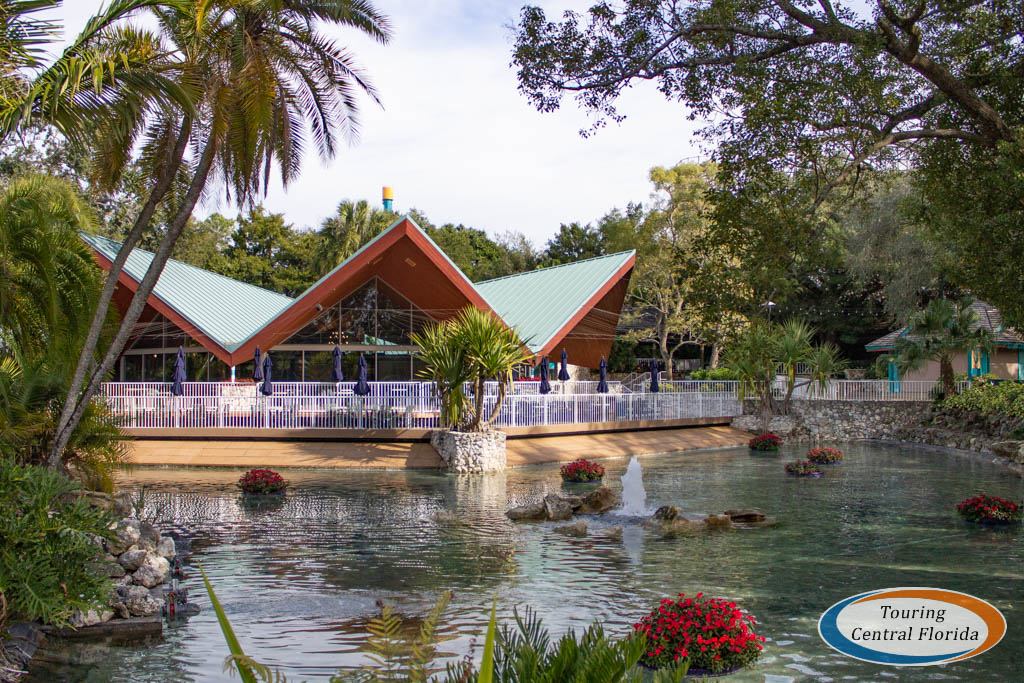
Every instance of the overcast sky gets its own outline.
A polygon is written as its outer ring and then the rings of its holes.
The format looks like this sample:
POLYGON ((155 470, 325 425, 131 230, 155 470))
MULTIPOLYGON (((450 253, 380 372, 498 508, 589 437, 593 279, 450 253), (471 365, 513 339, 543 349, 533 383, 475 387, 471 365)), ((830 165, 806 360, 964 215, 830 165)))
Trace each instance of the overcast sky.
MULTIPOLYGON (((379 205, 382 185, 395 187, 395 209, 420 208, 434 223, 460 222, 495 235, 508 230, 521 231, 541 246, 563 222, 595 220, 614 207, 649 199, 648 168, 696 158, 701 152, 683 106, 668 101, 648 82, 628 91, 620 100, 620 109, 628 118, 584 140, 577 132, 591 121, 568 100, 556 114, 539 114, 519 93, 511 59, 511 31, 523 2, 514 0, 376 0, 377 7, 390 16, 396 37, 389 46, 380 46, 351 31, 337 34, 355 53, 381 95, 383 109, 363 98, 361 139, 325 165, 314 153, 306 158, 301 177, 285 189, 275 182, 264 203, 269 210, 281 213, 297 227, 317 226, 344 199, 367 199, 379 205)), ((100 3, 89 0, 67 0, 60 12, 69 35, 76 33, 100 3)), ((592 0, 540 2, 551 19, 567 8, 584 9, 592 0)), ((234 215, 235 209, 222 203, 203 207, 201 214, 217 211, 234 215)))

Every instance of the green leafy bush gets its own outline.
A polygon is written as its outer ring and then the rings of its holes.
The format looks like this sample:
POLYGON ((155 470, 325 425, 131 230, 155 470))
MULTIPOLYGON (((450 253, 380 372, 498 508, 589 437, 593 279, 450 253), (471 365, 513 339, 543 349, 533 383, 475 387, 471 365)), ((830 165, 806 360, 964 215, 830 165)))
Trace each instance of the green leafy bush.
POLYGON ((941 404, 943 408, 954 410, 971 411, 989 414, 1002 414, 1024 418, 1024 383, 1020 383, 1004 381, 996 383, 984 381, 976 381, 967 389, 959 394, 948 397, 941 404))
POLYGON ((0 586, 6 600, 9 620, 40 620, 49 624, 65 625, 74 609, 91 609, 108 596, 112 588, 110 580, 89 569, 102 551, 98 544, 98 537, 110 537, 113 518, 105 511, 93 507, 77 495, 80 485, 57 472, 44 467, 18 464, 7 458, 0 458, 0 586))
POLYGON ((732 369, 724 367, 710 369, 699 369, 691 373, 692 380, 700 380, 705 381, 709 380, 720 381, 738 381, 741 375, 732 369))

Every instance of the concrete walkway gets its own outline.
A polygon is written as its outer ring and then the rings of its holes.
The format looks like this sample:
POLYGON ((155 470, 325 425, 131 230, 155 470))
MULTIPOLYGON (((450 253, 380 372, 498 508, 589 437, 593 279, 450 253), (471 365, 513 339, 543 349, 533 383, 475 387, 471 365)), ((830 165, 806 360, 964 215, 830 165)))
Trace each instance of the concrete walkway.
MULTIPOLYGON (((133 464, 162 466, 273 467, 383 468, 394 469, 436 468, 441 465, 440 458, 429 444, 420 442, 320 442, 138 440, 130 443, 130 459, 133 464)), ((569 461, 582 457, 594 459, 696 449, 741 446, 750 438, 748 433, 725 426, 509 439, 508 444, 508 464, 512 467, 549 462, 569 461)))

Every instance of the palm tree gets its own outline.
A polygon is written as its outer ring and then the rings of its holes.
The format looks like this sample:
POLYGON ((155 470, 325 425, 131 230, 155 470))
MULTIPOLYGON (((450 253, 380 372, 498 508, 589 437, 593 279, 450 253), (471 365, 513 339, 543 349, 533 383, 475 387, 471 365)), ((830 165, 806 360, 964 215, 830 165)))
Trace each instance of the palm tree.
POLYGON ((967 298, 956 301, 945 299, 932 300, 923 310, 912 316, 906 328, 906 333, 897 340, 895 346, 895 364, 901 374, 917 369, 926 361, 938 361, 940 368, 940 378, 944 394, 948 396, 955 392, 955 379, 953 367, 953 357, 977 349, 990 350, 994 345, 994 336, 991 331, 978 325, 978 315, 971 307, 972 300, 967 298))
MULTIPOLYGON (((357 131, 357 92, 363 92, 377 102, 376 93, 345 50, 322 33, 321 25, 352 27, 386 44, 391 34, 386 20, 365 0, 170 0, 151 3, 160 27, 160 38, 195 84, 201 84, 192 108, 173 107, 161 102, 154 110, 145 129, 142 162, 152 167, 155 180, 149 196, 110 269, 69 390, 50 461, 56 465, 72 430, 123 349, 180 235, 211 178, 223 183, 227 197, 242 205, 251 205, 265 192, 272 167, 276 166, 285 185, 297 175, 309 135, 324 158, 334 155, 338 132, 354 137, 357 131), (167 196, 177 207, 147 271, 122 318, 121 325, 98 366, 91 363, 117 280, 127 257, 149 223, 156 205, 167 196)), ((112 179, 122 170, 132 147, 119 143, 98 148, 103 170, 112 179)), ((110 31, 98 37, 97 46, 118 36, 110 31)))
POLYGON ((426 368, 420 376, 435 381, 442 405, 442 423, 448 427, 470 431, 483 431, 498 417, 512 379, 511 374, 514 367, 527 361, 531 356, 516 330, 508 327, 494 314, 468 306, 453 319, 429 325, 420 333, 412 335, 412 342, 418 346, 426 368), (498 394, 490 415, 485 417, 485 385, 487 381, 498 381, 498 394), (463 390, 466 384, 472 384, 473 398, 471 403, 463 390))
POLYGON ((384 230, 396 216, 393 212, 370 206, 366 200, 355 202, 344 200, 339 205, 335 215, 324 220, 319 233, 323 240, 324 246, 318 257, 317 267, 320 272, 325 273, 341 263, 384 230))
POLYGON ((480 431, 492 423, 497 418, 512 380, 512 372, 515 367, 529 360, 532 356, 515 328, 511 328, 492 313, 468 306, 459 315, 456 322, 458 344, 465 350, 466 359, 473 375, 474 408, 470 431, 480 431), (498 393, 490 415, 484 418, 485 385, 486 381, 497 381, 498 393))
POLYGON ((29 175, 16 178, 0 190, 0 293, 0 327, 4 342, 21 348, 34 357, 50 347, 49 352, 70 351, 65 361, 72 364, 77 357, 78 341, 88 328, 100 285, 100 278, 91 252, 78 237, 78 231, 91 229, 94 224, 89 208, 67 181, 47 176, 29 175))

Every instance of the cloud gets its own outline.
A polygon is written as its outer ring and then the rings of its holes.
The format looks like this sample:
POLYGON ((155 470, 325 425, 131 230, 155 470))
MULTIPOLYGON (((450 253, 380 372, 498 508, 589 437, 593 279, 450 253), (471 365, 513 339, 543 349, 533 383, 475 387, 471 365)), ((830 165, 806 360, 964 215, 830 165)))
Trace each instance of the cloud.
MULTIPOLYGON (((620 124, 613 123, 585 140, 578 133, 592 122, 569 100, 554 114, 540 114, 518 93, 515 73, 511 66, 510 25, 514 25, 522 3, 493 0, 400 0, 376 5, 391 17, 396 39, 385 47, 347 30, 333 34, 355 54, 381 95, 383 110, 364 98, 361 107, 361 134, 357 145, 340 149, 336 157, 325 165, 311 152, 300 177, 285 189, 274 183, 264 205, 299 227, 318 225, 343 198, 379 200, 382 185, 394 186, 396 210, 417 207, 436 223, 459 222, 497 234, 506 230, 519 230, 541 245, 564 221, 594 221, 610 209, 649 198, 648 168, 672 164, 699 154, 693 131, 699 124, 688 121, 683 106, 666 100, 652 84, 641 84, 624 92, 618 107, 628 118, 620 124)), ((87 7, 61 9, 70 30, 77 30, 87 17, 87 7)), ((541 3, 552 18, 568 7, 582 11, 588 2, 541 3)), ((235 210, 223 205, 204 207, 204 212, 235 210)))

